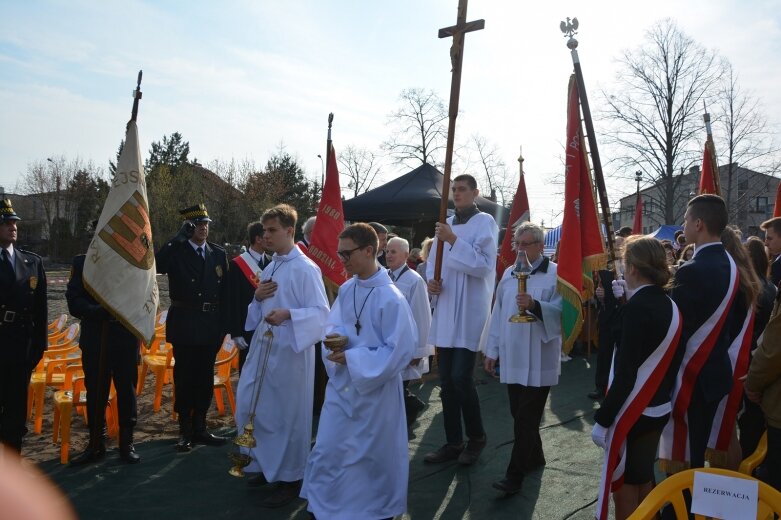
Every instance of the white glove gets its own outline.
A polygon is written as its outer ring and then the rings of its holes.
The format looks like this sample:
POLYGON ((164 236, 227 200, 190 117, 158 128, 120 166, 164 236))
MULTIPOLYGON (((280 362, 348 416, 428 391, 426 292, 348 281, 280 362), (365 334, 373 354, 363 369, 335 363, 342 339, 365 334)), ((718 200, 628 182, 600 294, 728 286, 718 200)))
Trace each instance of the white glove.
POLYGON ((248 345, 245 339, 241 336, 238 336, 233 338, 233 340, 235 344, 240 350, 244 350, 248 348, 248 345))
POLYGON ((592 430, 591 435, 593 443, 602 449, 606 449, 606 446, 608 430, 604 427, 599 424, 600 423, 595 423, 592 430))
POLYGON ((612 290, 613 294, 616 299, 621 299, 624 295, 628 293, 627 285, 625 280, 621 279, 617 280, 612 280, 612 290))

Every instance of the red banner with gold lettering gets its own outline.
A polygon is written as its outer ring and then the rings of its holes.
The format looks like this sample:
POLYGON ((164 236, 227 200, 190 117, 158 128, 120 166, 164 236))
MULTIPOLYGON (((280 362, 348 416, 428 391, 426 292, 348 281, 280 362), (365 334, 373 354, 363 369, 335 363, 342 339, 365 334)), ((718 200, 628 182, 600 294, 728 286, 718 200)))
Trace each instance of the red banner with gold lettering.
POLYGON ((344 219, 338 170, 334 148, 329 140, 326 172, 323 193, 319 206, 309 246, 305 254, 316 263, 321 270, 326 285, 334 284, 330 289, 335 289, 347 280, 348 276, 336 252, 338 248, 338 236, 344 228, 344 219))

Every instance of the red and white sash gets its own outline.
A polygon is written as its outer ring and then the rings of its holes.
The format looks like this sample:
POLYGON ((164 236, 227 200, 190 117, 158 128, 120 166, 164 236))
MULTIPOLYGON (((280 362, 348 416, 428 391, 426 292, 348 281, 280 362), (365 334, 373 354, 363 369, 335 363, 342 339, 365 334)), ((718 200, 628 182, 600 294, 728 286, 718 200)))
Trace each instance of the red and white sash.
POLYGON ((747 374, 749 362, 755 314, 753 307, 749 307, 740 332, 731 343, 729 350, 729 355, 732 366, 733 373, 732 377, 733 385, 730 393, 722 398, 716 411, 706 451, 706 457, 709 461, 711 467, 726 467, 726 455, 735 426, 737 414, 742 401, 744 384, 741 378, 747 374))
POLYGON ((730 265, 730 281, 724 297, 715 311, 687 341, 682 363, 676 378, 672 399, 673 408, 670 419, 664 429, 660 440, 659 449, 660 468, 667 473, 675 473, 688 468, 690 459, 687 412, 695 385, 701 370, 708 358, 723 328, 738 289, 739 277, 735 263, 731 256, 727 254, 730 265))
POLYGON ((259 277, 261 272, 261 268, 248 251, 232 259, 234 261, 253 288, 257 288, 259 283, 259 277))
MULTIPOLYGON (((682 328, 681 316, 676 304, 670 299, 673 312, 671 322, 666 335, 660 344, 638 369, 634 386, 607 432, 606 444, 596 516, 600 520, 606 520, 608 516, 609 493, 622 487, 625 464, 626 439, 629 432, 648 406, 663 380, 675 355, 682 328)), ((628 345, 624 348, 632 348, 628 345)))

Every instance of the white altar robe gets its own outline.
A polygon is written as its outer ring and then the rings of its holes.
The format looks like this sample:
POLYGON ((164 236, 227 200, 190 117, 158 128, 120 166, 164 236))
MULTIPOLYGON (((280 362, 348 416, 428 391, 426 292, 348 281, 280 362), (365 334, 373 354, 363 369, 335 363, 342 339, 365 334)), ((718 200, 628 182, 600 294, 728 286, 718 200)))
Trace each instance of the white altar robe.
POLYGON ((511 323, 508 319, 519 311, 515 299, 518 292, 518 280, 511 276, 513 266, 506 269, 498 286, 495 303, 482 343, 482 349, 487 357, 500 360, 500 382, 508 384, 519 384, 532 387, 552 386, 557 384, 560 373, 560 357, 562 341, 561 320, 562 298, 556 289, 557 277, 557 267, 555 263, 549 262, 545 273, 537 271, 527 279, 527 293, 540 303, 543 320, 530 323, 511 323))
MULTIPOLYGON (((436 347, 445 348, 464 348, 474 351, 478 350, 481 334, 489 317, 491 301, 495 279, 498 227, 492 216, 485 213, 478 213, 470 218, 465 224, 452 225, 453 216, 446 220, 458 238, 452 245, 444 243, 442 269, 442 292, 436 298, 428 342, 436 347)), ((438 239, 434 238, 427 263, 427 279, 433 279, 438 239)))
POLYGON ((407 435, 401 373, 412 359, 417 338, 417 330, 408 304, 390 279, 385 269, 381 269, 366 281, 354 277, 343 284, 329 316, 326 333, 339 333, 349 338, 346 350, 346 366, 325 359, 330 352, 323 347, 323 360, 329 377, 315 445, 308 459, 301 496, 309 501, 308 508, 319 520, 364 520, 393 517, 406 511, 409 465, 407 435), (360 334, 355 333, 356 314, 360 314, 360 334))
POLYGON ((248 420, 253 399, 255 383, 260 376, 265 350, 264 332, 271 326, 262 318, 275 308, 289 309, 292 317, 278 326, 271 327, 274 335, 265 376, 257 403, 254 424, 257 446, 250 450, 242 447, 242 452, 251 455, 253 461, 245 469, 249 472, 262 472, 269 482, 282 481, 290 482, 302 479, 311 442, 314 377, 314 344, 321 340, 329 309, 320 269, 296 247, 286 256, 274 255, 271 263, 261 272, 261 281, 271 278, 279 285, 274 296, 259 303, 254 297, 248 308, 245 330, 256 330, 238 383, 235 420, 240 434, 248 420))
POLYGON ((410 306, 415 323, 417 327, 418 337, 413 357, 420 360, 416 366, 411 365, 405 368, 402 374, 403 381, 420 379, 423 375, 429 371, 429 356, 434 355, 435 351, 434 346, 428 343, 428 338, 431 321, 431 311, 426 284, 422 277, 415 271, 411 269, 401 270, 394 283, 403 295, 410 306))

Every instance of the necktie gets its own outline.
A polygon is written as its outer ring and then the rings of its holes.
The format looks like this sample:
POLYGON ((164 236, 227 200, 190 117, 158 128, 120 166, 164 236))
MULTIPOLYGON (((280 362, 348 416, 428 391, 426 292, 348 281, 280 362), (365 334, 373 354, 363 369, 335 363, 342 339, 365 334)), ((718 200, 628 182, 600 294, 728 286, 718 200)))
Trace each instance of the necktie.
POLYGON ((2 275, 8 282, 12 282, 15 276, 13 268, 10 260, 8 251, 6 249, 2 249, 2 257, 0 269, 2 271, 2 275))
POLYGON ((393 272, 390 268, 386 271, 388 271, 389 276, 394 283, 396 280, 396 279, 393 274, 393 272))
POLYGON ((204 261, 205 259, 203 253, 203 248, 201 247, 197 247, 196 251, 201 261, 204 261))

